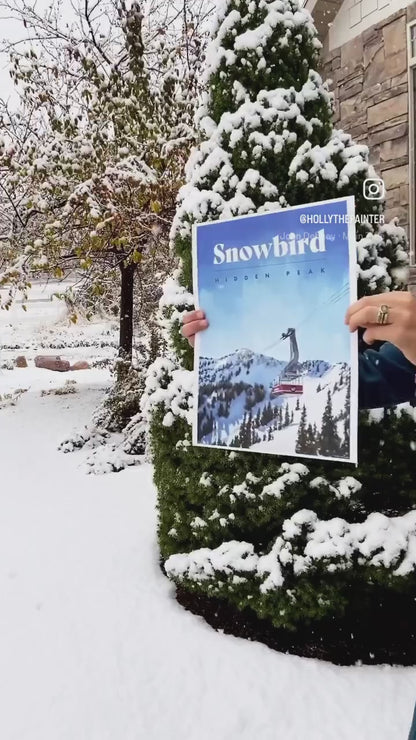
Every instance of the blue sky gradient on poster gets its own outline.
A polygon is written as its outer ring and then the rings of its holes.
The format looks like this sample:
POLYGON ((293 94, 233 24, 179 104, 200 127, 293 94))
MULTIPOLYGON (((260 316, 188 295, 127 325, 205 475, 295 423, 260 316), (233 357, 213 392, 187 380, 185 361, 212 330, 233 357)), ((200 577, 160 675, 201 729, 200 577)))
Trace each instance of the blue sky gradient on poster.
MULTIPOLYGON (((297 327, 302 361, 318 358, 331 362, 350 361, 350 335, 344 324, 344 316, 350 301, 348 285, 350 273, 348 242, 348 223, 334 217, 347 217, 347 200, 311 205, 309 212, 321 218, 322 223, 302 223, 308 213, 308 204, 301 209, 289 209, 254 217, 207 224, 197 229, 199 303, 207 313, 211 326, 202 339, 201 354, 215 358, 227 354, 234 345, 234 349, 249 348, 255 352, 268 354, 267 349, 290 327, 297 327), (297 249, 305 252, 276 257, 273 247, 267 259, 258 248, 250 261, 225 262, 225 250, 272 243, 279 236, 277 255, 286 249, 280 242, 289 240, 294 233, 297 249), (326 251, 311 251, 307 243, 299 247, 298 240, 315 238, 324 229, 326 251), (256 307, 251 311, 241 312, 241 304, 256 307), (225 247, 213 251, 219 243, 225 247)), ((284 360, 288 350, 286 346, 281 345, 269 353, 284 360)), ((314 245, 316 250, 322 247, 322 240, 314 245)), ((243 252, 245 258, 250 255, 250 250, 243 252)))

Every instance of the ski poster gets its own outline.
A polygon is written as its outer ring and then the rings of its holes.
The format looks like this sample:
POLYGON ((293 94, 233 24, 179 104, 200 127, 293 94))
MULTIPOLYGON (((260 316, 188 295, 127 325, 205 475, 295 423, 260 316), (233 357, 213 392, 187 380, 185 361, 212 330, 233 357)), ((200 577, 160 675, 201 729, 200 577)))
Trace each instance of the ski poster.
POLYGON ((196 225, 193 235, 194 304, 205 311, 210 327, 196 336, 195 365, 197 377, 194 406, 193 445, 204 447, 357 463, 358 407, 358 340, 343 323, 348 306, 357 299, 355 209, 354 197, 348 197, 196 225))

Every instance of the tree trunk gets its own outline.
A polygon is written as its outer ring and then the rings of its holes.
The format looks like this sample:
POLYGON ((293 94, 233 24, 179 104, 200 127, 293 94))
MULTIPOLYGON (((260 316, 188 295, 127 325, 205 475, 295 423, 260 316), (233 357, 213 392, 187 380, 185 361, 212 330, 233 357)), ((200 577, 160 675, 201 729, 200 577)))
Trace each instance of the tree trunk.
POLYGON ((127 361, 131 361, 132 357, 133 337, 133 305, 134 283, 134 277, 136 269, 136 265, 122 263, 120 266, 121 276, 120 324, 119 351, 119 357, 127 361))

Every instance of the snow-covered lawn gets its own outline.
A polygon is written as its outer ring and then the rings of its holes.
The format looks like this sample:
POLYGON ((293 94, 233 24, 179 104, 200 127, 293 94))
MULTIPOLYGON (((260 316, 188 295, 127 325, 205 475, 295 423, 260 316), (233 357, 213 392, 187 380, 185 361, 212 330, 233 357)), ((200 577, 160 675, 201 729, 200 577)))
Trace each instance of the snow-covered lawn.
MULTIPOLYGON (((0 372, 20 355, 24 355, 30 364, 36 355, 47 354, 59 355, 63 358, 73 362, 86 359, 92 364, 115 356, 117 351, 118 333, 117 322, 113 323, 98 320, 89 322, 80 320, 75 326, 66 320, 67 312, 65 304, 54 296, 57 291, 64 292, 64 286, 52 282, 47 285, 35 284, 29 293, 25 312, 20 301, 15 302, 8 311, 0 311, 0 372)), ((6 292, 0 290, 0 300, 5 297, 6 292)))
POLYGON ((416 669, 385 667, 340 668, 316 661, 278 654, 263 646, 213 632, 202 620, 184 611, 175 601, 173 589, 159 568, 156 534, 156 498, 150 465, 104 476, 86 476, 81 464, 85 452, 64 455, 56 450, 58 443, 74 429, 87 423, 108 382, 108 371, 97 369, 76 374, 78 393, 71 395, 41 395, 41 390, 63 385, 67 376, 29 369, 0 372, 0 394, 18 387, 29 387, 16 404, 0 410, 0 740, 258 740, 406 740, 416 693, 416 669))

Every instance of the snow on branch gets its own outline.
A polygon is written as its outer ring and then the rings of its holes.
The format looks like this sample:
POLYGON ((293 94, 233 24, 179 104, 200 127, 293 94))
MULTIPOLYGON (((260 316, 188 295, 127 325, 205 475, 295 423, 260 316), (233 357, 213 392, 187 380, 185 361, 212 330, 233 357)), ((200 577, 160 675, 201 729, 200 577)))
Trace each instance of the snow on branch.
POLYGON ((260 590, 263 594, 282 587, 286 578, 317 570, 323 564, 330 573, 358 566, 387 569, 394 577, 408 576, 416 568, 416 510, 397 517, 389 517, 377 512, 370 514, 364 522, 350 523, 340 518, 320 521, 314 512, 306 509, 297 512, 283 523, 282 534, 275 541, 269 553, 259 555, 252 544, 241 542, 226 542, 214 549, 205 548, 185 554, 173 554, 165 564, 167 574, 178 580, 186 579, 197 582, 222 575, 242 577, 249 574, 258 578, 260 590))

